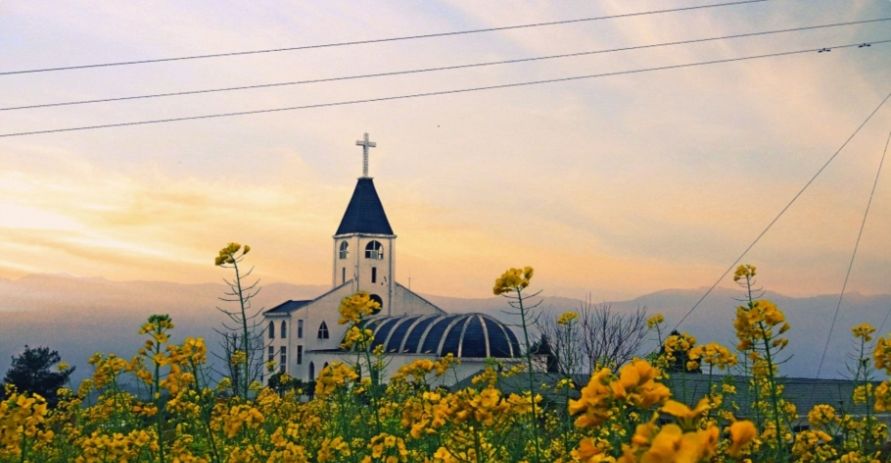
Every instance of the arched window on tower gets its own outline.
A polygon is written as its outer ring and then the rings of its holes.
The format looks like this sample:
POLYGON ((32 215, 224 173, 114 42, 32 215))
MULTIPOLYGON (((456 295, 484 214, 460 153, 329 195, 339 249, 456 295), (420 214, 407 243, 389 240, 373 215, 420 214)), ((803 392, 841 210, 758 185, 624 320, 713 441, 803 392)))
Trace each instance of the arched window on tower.
POLYGON ((339 247, 339 258, 342 259, 346 259, 348 256, 349 250, 349 246, 347 241, 341 241, 339 247))
POLYGON ((270 339, 274 339, 275 337, 275 330, 274 321, 270 321, 268 327, 268 338, 270 339))
POLYGON ((376 259, 378 260, 383 259, 383 247, 381 243, 377 240, 373 240, 368 243, 365 248, 365 257, 369 259, 376 259))
POLYGON ((282 339, 286 339, 287 337, 287 325, 286 321, 282 321, 280 325, 280 338, 282 339))
POLYGON ((320 326, 318 332, 318 339, 329 339, 329 331, 326 322, 323 321, 320 326))

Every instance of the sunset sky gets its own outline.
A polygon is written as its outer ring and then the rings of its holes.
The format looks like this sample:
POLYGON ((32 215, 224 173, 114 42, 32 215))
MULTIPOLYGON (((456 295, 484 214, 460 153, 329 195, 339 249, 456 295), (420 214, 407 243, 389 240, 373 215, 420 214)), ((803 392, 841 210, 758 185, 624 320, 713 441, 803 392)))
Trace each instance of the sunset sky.
MULTIPOLYGON (((509 266, 535 266, 535 286, 553 295, 623 298, 663 289, 708 287, 891 90, 891 43, 867 47, 508 89, 240 117, 0 139, 0 278, 36 273, 60 273, 120 280, 217 281, 224 273, 212 265, 218 249, 231 240, 252 245, 250 260, 266 283, 330 284, 332 238, 361 170, 361 150, 354 143, 366 130, 379 145, 371 154, 371 173, 397 235, 397 278, 419 292, 466 297, 489 297, 493 279, 509 266)), ((569 19, 711 3, 699 0, 522 2, 468 1, 309 2, 0 2, 0 71, 325 43, 569 19)), ((752 4, 501 32, 247 56, 0 77, 0 107, 339 76, 537 56, 891 16, 891 1, 775 0, 752 4)), ((0 133, 280 107, 483 86, 879 40, 891 39, 890 22, 483 68, 181 97, 0 112, 0 133)), ((887 103, 744 261, 760 266, 763 286, 793 295, 834 293, 840 288, 891 122, 891 102, 887 103)), ((851 292, 891 292, 891 165, 882 173, 849 285, 851 292)))

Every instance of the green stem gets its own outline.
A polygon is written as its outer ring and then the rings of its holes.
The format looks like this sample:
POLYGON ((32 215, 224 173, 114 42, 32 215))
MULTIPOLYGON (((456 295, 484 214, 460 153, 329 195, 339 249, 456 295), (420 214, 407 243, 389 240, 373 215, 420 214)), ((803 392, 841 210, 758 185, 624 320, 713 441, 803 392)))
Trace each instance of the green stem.
POLYGON ((530 346, 526 316, 523 300, 522 289, 518 287, 516 289, 523 331, 525 345, 528 373, 528 377, 532 417, 532 426, 534 441, 534 460, 536 463, 540 462, 540 448, 538 426, 538 417, 535 400, 536 395, 534 385, 534 372, 532 366, 532 354, 530 350, 530 346))
POLYGON ((373 369, 370 350, 371 346, 371 341, 362 341, 365 345, 363 350, 365 354, 369 377, 371 381, 370 399, 374 414, 377 433, 380 433, 382 427, 377 398, 378 382, 378 374, 373 369))
POLYGON ((774 422, 776 434, 776 449, 778 461, 784 451, 779 409, 779 401, 775 377, 775 373, 770 346, 770 340, 768 336, 763 322, 759 322, 759 328, 761 329, 766 358, 768 369, 768 382, 770 389, 771 403, 774 417, 774 422))
POLYGON ((233 265, 236 276, 235 281, 237 289, 240 306, 243 332, 242 346, 245 354, 243 388, 243 398, 247 399, 250 379, 249 378, 250 346, 249 331, 248 331, 246 307, 240 276, 240 272, 237 259, 233 258, 233 265))
POLYGON ((155 403, 156 411, 156 429, 159 451, 159 462, 164 463, 165 459, 164 452, 164 448, 162 436, 162 427, 163 423, 162 414, 162 407, 160 389, 160 363, 155 359, 161 353, 161 344, 158 340, 163 331, 159 325, 156 330, 156 335, 155 344, 155 356, 153 356, 154 369, 152 393, 152 397, 155 403))
POLYGON ((476 461, 477 463, 481 463, 482 462, 481 457, 482 450, 479 435, 475 427, 474 430, 474 437, 475 453, 476 461))
POLYGON ((20 463, 24 463, 26 461, 28 449, 28 442, 27 437, 24 431, 22 433, 21 444, 21 448, 20 463))

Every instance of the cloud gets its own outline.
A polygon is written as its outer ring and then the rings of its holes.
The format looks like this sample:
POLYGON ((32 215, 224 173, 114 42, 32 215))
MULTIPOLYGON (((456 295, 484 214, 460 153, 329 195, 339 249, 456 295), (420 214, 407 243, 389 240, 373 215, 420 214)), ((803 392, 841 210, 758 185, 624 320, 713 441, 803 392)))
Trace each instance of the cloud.
MULTIPOLYGON (((534 264, 541 285, 580 296, 590 289, 603 298, 625 297, 667 287, 708 286, 843 141, 882 97, 891 69, 876 47, 523 88, 259 116, 9 139, 0 142, 4 169, 0 174, 0 247, 11 262, 0 273, 59 272, 118 278, 206 281, 220 276, 209 260, 229 240, 251 243, 258 272, 271 281, 324 284, 330 280, 330 240, 361 167, 354 140, 367 130, 380 146, 371 152, 372 173, 398 235, 397 277, 427 292, 472 296, 488 295, 491 280, 508 266, 534 264)), ((29 39, 10 46, 9 58, 23 67, 305 44, 621 13, 659 8, 660 2, 615 2, 519 5, 510 9, 484 2, 358 5, 341 1, 273 9, 248 6, 220 8, 213 4, 125 6, 88 13, 72 3, 48 11, 25 4, 9 5, 9 33, 29 39)), ((859 4, 854 10, 824 1, 804 15, 794 5, 766 4, 430 40, 10 78, 0 94, 10 104, 301 79, 540 55, 881 16, 889 6, 859 4)), ((0 121, 9 131, 303 104, 573 75, 758 53, 876 36, 879 25, 480 69, 172 99, 0 114, 0 121)), ((885 107, 746 259, 763 267, 773 289, 795 294, 838 287, 891 115, 885 107)), ((880 185, 850 287, 864 292, 886 291, 891 249, 880 237, 891 234, 891 190, 880 185)))

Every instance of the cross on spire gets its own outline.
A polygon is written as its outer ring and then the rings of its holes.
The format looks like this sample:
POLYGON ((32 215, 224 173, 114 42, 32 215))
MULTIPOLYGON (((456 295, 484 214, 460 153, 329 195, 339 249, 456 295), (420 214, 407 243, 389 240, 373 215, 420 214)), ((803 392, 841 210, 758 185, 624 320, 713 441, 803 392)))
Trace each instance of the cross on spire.
POLYGON ((362 146, 363 150, 363 178, 368 178, 368 161, 369 149, 376 147, 376 142, 370 141, 368 133, 366 132, 363 140, 357 140, 356 143, 357 146, 362 146))

